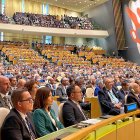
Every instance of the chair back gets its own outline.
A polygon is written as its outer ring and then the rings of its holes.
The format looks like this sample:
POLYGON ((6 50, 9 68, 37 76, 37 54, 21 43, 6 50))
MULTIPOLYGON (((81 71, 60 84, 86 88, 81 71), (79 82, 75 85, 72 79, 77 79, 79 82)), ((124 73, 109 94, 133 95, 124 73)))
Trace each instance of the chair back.
POLYGON ((61 103, 58 108, 58 113, 59 119, 62 124, 64 124, 63 117, 63 116, 62 112, 64 103, 61 103))
POLYGON ((2 107, 0 107, 0 140, 1 140, 1 128, 6 117, 10 111, 9 109, 2 107))
POLYGON ((52 105, 51 106, 51 107, 54 111, 57 118, 58 116, 58 106, 57 101, 54 100, 52 105))
POLYGON ((9 109, 2 107, 0 107, 0 128, 1 128, 4 121, 6 117, 10 111, 9 109))
POLYGON ((91 118, 97 118, 101 116, 102 116, 102 112, 101 107, 99 102, 98 97, 93 97, 91 98, 85 98, 85 101, 87 101, 91 103, 91 118))
POLYGON ((85 92, 86 97, 90 98, 94 96, 93 93, 93 88, 87 88, 86 90, 86 94, 85 92))
POLYGON ((53 96, 53 100, 56 101, 58 106, 60 105, 60 101, 58 101, 59 97, 60 96, 53 96))

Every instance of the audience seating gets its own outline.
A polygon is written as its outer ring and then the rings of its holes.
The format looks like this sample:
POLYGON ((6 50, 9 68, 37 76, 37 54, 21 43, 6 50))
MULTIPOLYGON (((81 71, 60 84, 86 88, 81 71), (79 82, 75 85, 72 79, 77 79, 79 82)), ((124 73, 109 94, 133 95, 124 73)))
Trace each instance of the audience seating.
POLYGON ((62 124, 64 124, 62 112, 63 107, 64 103, 61 103, 59 106, 58 110, 59 120, 60 120, 62 124))
POLYGON ((86 97, 90 98, 94 96, 93 89, 94 88, 87 88, 86 90, 86 94, 85 92, 86 97))
POLYGON ((57 101, 54 100, 52 106, 51 107, 54 111, 57 118, 59 118, 59 114, 57 113, 59 113, 58 108, 59 110, 58 106, 57 101))
POLYGON ((27 13, 18 12, 14 13, 13 17, 8 17, 4 14, 1 14, 0 17, 0 22, 5 23, 15 23, 21 25, 39 26, 44 27, 60 28, 77 29, 91 30, 95 30, 102 29, 99 25, 95 24, 95 22, 92 23, 90 18, 84 17, 75 17, 64 15, 65 16, 47 15, 40 14, 28 13, 27 13))
POLYGON ((37 52, 32 49, 28 49, 30 48, 27 46, 16 46, 12 44, 8 44, 10 45, 4 45, 3 49, 2 47, 2 52, 5 53, 5 54, 9 60, 9 61, 13 62, 13 64, 21 63, 30 64, 37 63, 35 64, 39 63, 43 63, 47 60, 44 59, 40 56, 39 56, 37 52))

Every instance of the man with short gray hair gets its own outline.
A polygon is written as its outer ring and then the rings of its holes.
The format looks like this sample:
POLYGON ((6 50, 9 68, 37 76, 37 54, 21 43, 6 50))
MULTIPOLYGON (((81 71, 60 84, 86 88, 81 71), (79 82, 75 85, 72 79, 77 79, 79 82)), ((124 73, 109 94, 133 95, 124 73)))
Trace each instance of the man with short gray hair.
POLYGON ((105 87, 104 87, 102 91, 101 89, 98 93, 99 102, 100 102, 103 115, 117 115, 123 112, 124 96, 120 93, 122 92, 116 91, 117 90, 113 88, 114 82, 112 78, 108 77, 107 76, 104 80, 105 87))

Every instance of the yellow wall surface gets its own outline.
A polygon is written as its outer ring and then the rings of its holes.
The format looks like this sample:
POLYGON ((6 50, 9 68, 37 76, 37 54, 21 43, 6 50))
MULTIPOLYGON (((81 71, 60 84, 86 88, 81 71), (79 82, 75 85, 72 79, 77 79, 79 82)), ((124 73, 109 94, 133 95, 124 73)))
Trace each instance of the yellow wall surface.
POLYGON ((33 1, 25 0, 24 0, 25 12, 33 13, 38 14, 42 14, 42 3, 33 1))
POLYGON ((15 12, 22 12, 22 0, 6 0, 5 5, 5 12, 7 16, 12 17, 15 12))
MULTIPOLYGON (((8 17, 12 17, 15 12, 22 12, 22 0, 5 0, 5 12, 8 17)), ((43 3, 45 7, 46 7, 47 3, 33 1, 31 0, 24 0, 24 7, 25 7, 24 11, 28 13, 42 14, 42 5, 43 3)), ((69 10, 55 6, 51 5, 49 5, 49 14, 52 15, 58 15, 60 20, 61 16, 65 14, 69 16, 75 16, 73 17, 80 16, 80 13, 79 13, 69 10)), ((21 35, 20 33, 18 34, 8 33, 4 33, 4 40, 18 40, 19 37, 19 40, 22 40, 22 37, 24 41, 27 40, 32 40, 31 34, 30 36, 28 35, 21 35)), ((65 38, 63 37, 53 37, 52 39, 52 43, 60 44, 64 44, 65 42, 65 38)), ((37 38, 36 36, 32 38, 37 38)), ((46 8, 44 8, 44 10, 46 10, 46 8)), ((46 13, 45 11, 43 12, 46 13)), ((40 41, 40 36, 39 38, 40 41)), ((32 39, 34 40, 35 40, 35 39, 32 39)), ((39 39, 36 39, 37 40, 39 39)))

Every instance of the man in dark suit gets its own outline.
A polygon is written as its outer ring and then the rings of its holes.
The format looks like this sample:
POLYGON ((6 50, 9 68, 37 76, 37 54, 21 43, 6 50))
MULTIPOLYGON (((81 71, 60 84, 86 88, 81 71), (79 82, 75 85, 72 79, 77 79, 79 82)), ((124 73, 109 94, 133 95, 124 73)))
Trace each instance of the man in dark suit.
POLYGON ((70 85, 67 89, 68 101, 64 103, 62 111, 62 114, 64 122, 64 126, 67 127, 78 123, 84 120, 86 120, 86 118, 83 112, 79 103, 80 100, 81 102, 82 98, 82 92, 79 86, 75 85, 70 85))
POLYGON ((122 88, 121 87, 120 91, 124 96, 130 93, 129 86, 129 81, 127 80, 123 80, 121 84, 122 88))
POLYGON ((61 84, 57 87, 56 92, 56 96, 60 96, 59 97, 60 102, 63 102, 67 100, 67 93, 66 92, 67 86, 69 83, 69 82, 68 78, 64 77, 61 79, 61 84))
POLYGON ((8 78, 4 76, 0 76, 0 107, 4 107, 10 109, 12 108, 12 104, 10 98, 10 96, 5 95, 9 92, 10 86, 10 82, 8 78))
POLYGON ((108 115, 106 114, 113 115, 117 115, 121 113, 122 112, 123 112, 124 96, 121 94, 122 93, 113 88, 114 83, 112 79, 107 77, 107 78, 104 79, 105 88, 104 86, 103 90, 101 90, 98 92, 98 96, 102 111, 103 115, 108 115))
POLYGON ((52 96, 55 96, 56 90, 56 86, 55 81, 52 77, 48 80, 48 84, 46 84, 46 87, 49 87, 52 91, 52 96))
POLYGON ((86 92, 86 89, 84 85, 84 79, 81 75, 79 78, 78 76, 75 80, 75 84, 79 86, 80 87, 82 92, 82 96, 84 97, 86 92))
POLYGON ((25 89, 18 89, 14 91, 13 92, 11 98, 12 102, 14 107, 7 116, 2 126, 1 131, 1 139, 4 140, 35 140, 36 136, 36 134, 34 126, 32 122, 31 117, 29 113, 33 108, 33 100, 29 92, 25 89))
POLYGON ((125 96, 127 97, 124 98, 126 98, 126 102, 127 104, 132 103, 136 102, 134 103, 136 103, 138 108, 140 108, 140 86, 136 83, 130 83, 130 86, 131 92, 127 93, 129 94, 125 96))

